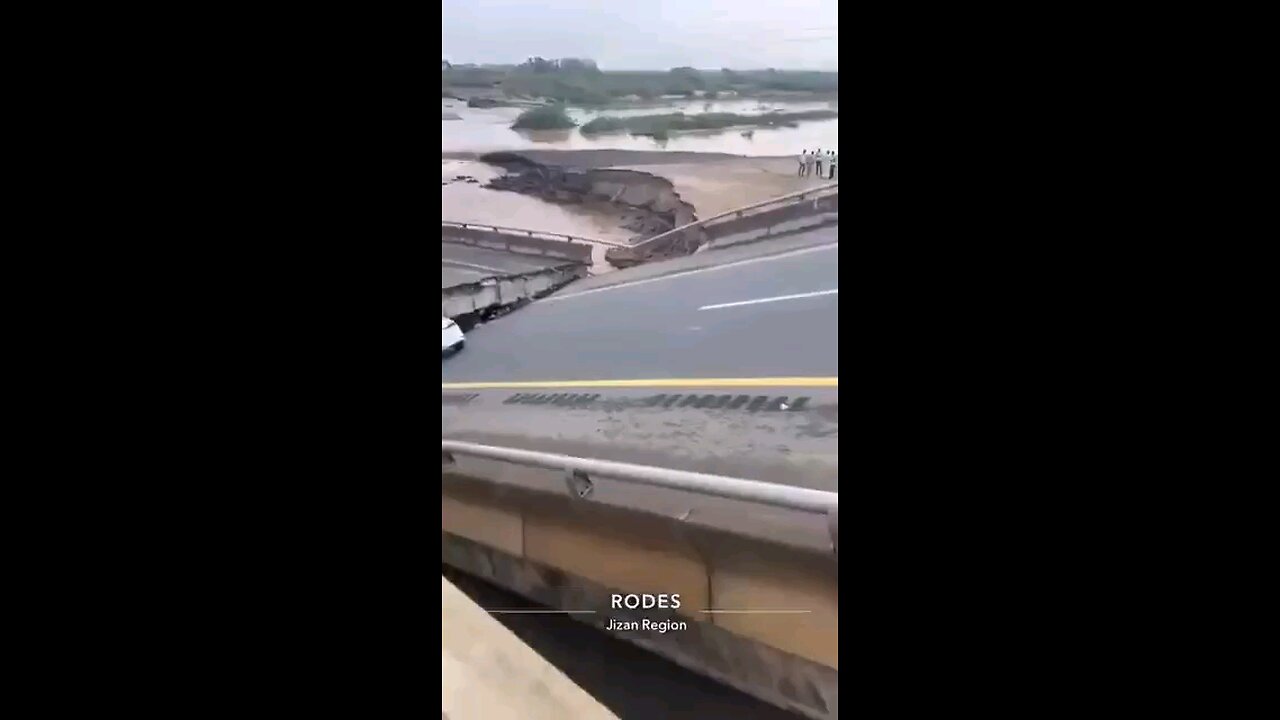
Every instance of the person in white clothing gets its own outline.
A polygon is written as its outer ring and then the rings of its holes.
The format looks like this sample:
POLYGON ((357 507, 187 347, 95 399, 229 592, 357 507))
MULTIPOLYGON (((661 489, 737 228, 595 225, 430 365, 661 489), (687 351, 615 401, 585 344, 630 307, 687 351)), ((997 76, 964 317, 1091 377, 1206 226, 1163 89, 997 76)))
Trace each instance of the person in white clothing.
POLYGON ((837 153, 833 149, 830 153, 828 162, 829 170, 829 179, 835 179, 838 159, 837 153))
POLYGON ((806 165, 809 163, 807 150, 803 150, 801 154, 798 157, 798 176, 803 177, 806 171, 806 165))

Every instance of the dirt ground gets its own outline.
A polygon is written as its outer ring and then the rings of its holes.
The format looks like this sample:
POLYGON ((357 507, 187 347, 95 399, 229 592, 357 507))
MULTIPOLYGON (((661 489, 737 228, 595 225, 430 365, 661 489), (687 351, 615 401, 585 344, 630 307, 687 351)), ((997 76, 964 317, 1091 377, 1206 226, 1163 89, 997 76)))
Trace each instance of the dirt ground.
POLYGON ((732 157, 728 159, 707 159, 702 161, 655 165, 627 165, 626 168, 651 173, 669 179, 682 199, 694 205, 699 219, 705 219, 733 209, 834 182, 824 178, 797 176, 797 161, 793 158, 747 157, 732 157))

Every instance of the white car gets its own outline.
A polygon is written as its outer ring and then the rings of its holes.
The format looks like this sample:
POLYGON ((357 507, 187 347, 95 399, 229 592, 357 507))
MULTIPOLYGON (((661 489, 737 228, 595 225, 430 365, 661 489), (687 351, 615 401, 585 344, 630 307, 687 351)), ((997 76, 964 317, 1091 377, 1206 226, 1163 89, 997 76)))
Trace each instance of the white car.
POLYGON ((460 350, 465 346, 465 340, 464 335, 460 328, 454 321, 442 316, 442 353, 449 349, 460 350))

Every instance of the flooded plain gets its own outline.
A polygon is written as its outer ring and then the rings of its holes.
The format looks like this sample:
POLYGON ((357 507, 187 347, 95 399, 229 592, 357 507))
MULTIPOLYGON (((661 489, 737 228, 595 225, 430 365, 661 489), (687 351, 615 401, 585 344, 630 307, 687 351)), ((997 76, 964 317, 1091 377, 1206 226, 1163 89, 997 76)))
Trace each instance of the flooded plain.
MULTIPOLYGON (((468 108, 464 100, 442 99, 442 153, 483 153, 502 150, 636 150, 654 153, 650 158, 610 164, 668 178, 701 218, 831 181, 813 177, 797 178, 794 158, 802 149, 838 149, 839 119, 804 121, 792 128, 756 128, 746 137, 744 128, 675 133, 666 141, 620 133, 584 135, 577 129, 552 131, 517 131, 509 128, 524 107, 468 108), (746 157, 707 156, 682 158, 679 163, 664 163, 654 159, 668 152, 721 153, 746 157)), ((503 171, 475 160, 442 159, 442 220, 479 223, 568 234, 624 242, 636 234, 622 227, 626 210, 606 203, 555 204, 532 196, 483 188, 483 184, 503 171)), ((602 115, 627 116, 673 113, 729 112, 748 115, 768 113, 838 109, 838 100, 801 102, 742 99, 708 101, 695 99, 600 110, 568 108, 569 115, 580 125, 602 115)))
MULTIPOLYGON (((567 130, 517 131, 509 127, 524 108, 468 108, 464 100, 443 99, 442 104, 442 152, 483 152, 526 149, 611 149, 731 153, 749 156, 778 156, 798 154, 802 149, 832 148, 838 145, 839 119, 805 121, 792 128, 751 128, 750 136, 743 135, 749 128, 674 133, 666 141, 620 133, 584 135, 576 128, 567 130)), ((838 109, 838 101, 780 102, 752 99, 706 101, 695 99, 645 107, 632 107, 600 110, 569 107, 568 113, 579 125, 600 116, 632 116, 681 112, 688 114, 715 112, 750 114, 838 109)))
POLYGON ((596 206, 588 204, 561 205, 547 202, 536 197, 481 187, 483 183, 503 173, 501 169, 476 161, 442 160, 442 221, 468 222, 560 233, 607 240, 626 241, 633 233, 620 227, 624 213, 604 203, 596 206), (470 177, 479 182, 473 183, 455 179, 460 176, 470 177))

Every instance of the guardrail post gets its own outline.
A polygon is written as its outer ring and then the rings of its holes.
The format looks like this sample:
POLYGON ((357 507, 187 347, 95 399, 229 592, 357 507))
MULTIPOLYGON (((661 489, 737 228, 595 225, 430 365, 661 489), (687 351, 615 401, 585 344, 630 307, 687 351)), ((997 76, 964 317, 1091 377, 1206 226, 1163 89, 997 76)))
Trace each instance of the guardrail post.
POLYGON ((594 486, 586 472, 581 470, 566 469, 564 476, 566 486, 571 494, 579 498, 585 499, 592 493, 594 486))
POLYGON ((829 536, 832 542, 832 552, 838 556, 838 505, 833 505, 828 511, 827 515, 829 536))

